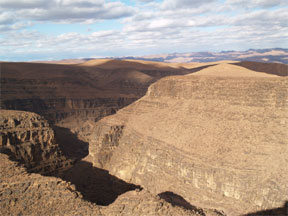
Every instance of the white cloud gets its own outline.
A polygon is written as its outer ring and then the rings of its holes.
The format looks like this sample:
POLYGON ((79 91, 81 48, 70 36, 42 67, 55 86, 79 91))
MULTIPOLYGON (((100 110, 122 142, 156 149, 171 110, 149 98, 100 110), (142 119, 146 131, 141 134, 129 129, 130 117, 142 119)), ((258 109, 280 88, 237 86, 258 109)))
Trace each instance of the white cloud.
POLYGON ((0 7, 6 8, 17 9, 30 8, 34 8, 47 7, 50 3, 50 1, 44 0, 1 0, 0 3, 0 7))
POLYGON ((216 0, 164 0, 162 4, 162 8, 165 9, 173 9, 171 10, 182 8, 195 8, 200 6, 201 5, 208 4, 216 0))
POLYGON ((256 27, 258 28, 254 30, 258 32, 259 28, 265 28, 269 31, 270 28, 280 26, 284 27, 288 27, 287 19, 288 15, 288 10, 284 9, 276 9, 278 10, 268 11, 264 10, 256 11, 246 14, 243 14, 236 17, 232 19, 234 24, 237 25, 243 25, 256 27))
POLYGON ((0 15, 0 25, 4 25, 5 23, 5 25, 14 23, 15 22, 15 18, 13 16, 12 17, 10 13, 5 12, 1 14, 0 15))
POLYGON ((105 0, 56 0, 57 3, 58 1, 58 5, 69 6, 74 5, 72 6, 85 7, 89 7, 100 6, 104 4, 105 2, 105 0))
POLYGON ((93 37, 100 38, 106 37, 117 34, 118 32, 114 30, 108 30, 104 31, 100 31, 94 32, 90 35, 93 37))
POLYGON ((258 8, 256 7, 263 8, 269 8, 279 6, 283 6, 288 5, 288 1, 286 0, 227 0, 227 3, 233 5, 245 8, 258 8))
POLYGON ((89 19, 90 20, 95 20, 116 19, 124 17, 131 16, 134 12, 132 7, 126 5, 118 1, 114 2, 107 2, 104 0, 41 0, 1 0, 0 5, 0 10, 4 10, 12 16, 17 16, 21 21, 25 20, 40 21, 65 22, 67 23, 84 22, 89 19))
POLYGON ((156 1, 154 0, 137 0, 137 1, 146 3, 156 1))

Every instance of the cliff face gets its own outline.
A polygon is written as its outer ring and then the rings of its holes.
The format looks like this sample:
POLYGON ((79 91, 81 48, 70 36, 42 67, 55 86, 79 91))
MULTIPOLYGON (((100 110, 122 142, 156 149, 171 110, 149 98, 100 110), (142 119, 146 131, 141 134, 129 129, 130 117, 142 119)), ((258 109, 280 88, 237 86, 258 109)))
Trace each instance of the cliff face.
POLYGON ((75 186, 68 182, 63 181, 59 178, 51 177, 45 177, 38 174, 27 173, 26 169, 18 164, 10 160, 7 155, 0 153, 0 169, 1 173, 0 180, 0 193, 1 199, 0 206, 2 215, 93 215, 100 215, 99 207, 82 199, 82 195, 75 189, 75 186))
POLYGON ((180 198, 176 204, 163 196, 156 196, 145 190, 139 191, 131 191, 121 195, 115 202, 108 206, 102 206, 86 201, 82 195, 74 185, 59 178, 43 176, 33 173, 28 174, 25 168, 10 160, 7 155, 0 153, 0 169, 1 173, 0 180, 0 193, 1 199, 0 206, 2 215, 52 215, 69 215, 102 216, 125 216, 130 215, 165 216, 201 216, 205 215, 214 216, 221 216, 222 214, 214 210, 209 210, 197 208, 186 204, 180 198))
POLYGON ((158 194, 168 191, 181 195, 189 202, 193 204, 221 209, 230 215, 243 214, 254 211, 280 207, 288 198, 287 188, 288 176, 288 137, 287 133, 288 125, 287 119, 288 107, 288 81, 286 77, 280 77, 244 70, 240 74, 236 73, 240 66, 225 65, 208 68, 194 75, 165 78, 151 85, 147 93, 144 97, 113 115, 99 121, 90 137, 90 151, 89 156, 94 165, 106 168, 114 175, 131 183, 138 184, 152 192, 158 194))
POLYGON ((12 159, 19 161, 24 164, 27 169, 32 172, 38 172, 43 174, 47 174, 58 170, 58 171, 69 168, 73 161, 65 158, 54 138, 54 131, 50 127, 47 121, 42 117, 34 113, 20 111, 0 110, 0 145, 1 151, 6 152, 10 155, 12 159))

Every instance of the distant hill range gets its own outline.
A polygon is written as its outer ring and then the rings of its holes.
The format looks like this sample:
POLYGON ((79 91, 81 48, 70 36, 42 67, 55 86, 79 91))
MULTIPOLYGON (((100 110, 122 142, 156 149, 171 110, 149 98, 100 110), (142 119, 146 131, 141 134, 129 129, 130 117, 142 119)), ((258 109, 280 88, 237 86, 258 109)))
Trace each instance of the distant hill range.
MULTIPOLYGON (((111 57, 106 58, 110 59, 125 60, 123 59, 132 60, 141 60, 158 62, 173 63, 181 63, 200 62, 200 63, 221 61, 225 60, 240 61, 248 61, 270 63, 279 63, 288 64, 288 49, 282 48, 273 48, 269 49, 250 49, 246 51, 235 51, 233 50, 217 52, 199 52, 183 53, 161 54, 153 55, 137 56, 111 57)), ((83 58, 81 59, 67 59, 51 61, 34 61, 32 62, 43 63, 66 64, 79 64, 88 61, 98 59, 96 58, 83 58)))
POLYGON ((180 53, 165 54, 153 55, 148 55, 140 57, 124 57, 120 59, 149 60, 147 61, 171 62, 185 63, 192 62, 212 62, 225 60, 246 61, 266 62, 280 63, 288 64, 288 49, 278 48, 273 48, 271 49, 250 49, 246 51, 238 51, 230 50, 232 51, 210 52, 202 52, 180 53))

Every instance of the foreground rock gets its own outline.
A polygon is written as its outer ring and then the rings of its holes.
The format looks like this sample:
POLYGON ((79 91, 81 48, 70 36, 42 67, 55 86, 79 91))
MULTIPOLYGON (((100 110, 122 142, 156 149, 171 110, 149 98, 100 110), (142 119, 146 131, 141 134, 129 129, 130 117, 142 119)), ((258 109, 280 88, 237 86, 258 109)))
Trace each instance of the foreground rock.
POLYGON ((59 146, 56 142, 54 135, 54 132, 46 120, 42 117, 34 113, 20 111, 0 110, 0 148, 2 152, 6 152, 12 159, 20 162, 25 165, 26 169, 31 172, 36 172, 44 174, 64 170, 72 166, 73 161, 65 157, 59 146))
POLYGON ((0 205, 1 211, 1 215, 100 215, 100 208, 94 204, 88 202, 81 199, 81 194, 75 190, 75 186, 68 182, 63 181, 59 178, 51 177, 45 177, 38 174, 33 174, 27 173, 26 169, 20 166, 15 162, 9 160, 8 156, 0 153, 0 169, 1 173, 0 184, 0 194, 1 200, 0 205))
POLYGON ((155 194, 168 193, 172 192, 181 196, 191 204, 219 209, 231 215, 243 214, 260 210, 282 207, 288 196, 287 190, 288 186, 288 120, 288 82, 287 77, 259 73, 234 65, 220 64, 191 75, 164 78, 152 85, 145 96, 131 105, 119 111, 115 115, 102 119, 93 129, 94 131, 90 137, 90 152, 89 156, 94 165, 108 169, 110 173, 128 182, 140 185, 155 194))

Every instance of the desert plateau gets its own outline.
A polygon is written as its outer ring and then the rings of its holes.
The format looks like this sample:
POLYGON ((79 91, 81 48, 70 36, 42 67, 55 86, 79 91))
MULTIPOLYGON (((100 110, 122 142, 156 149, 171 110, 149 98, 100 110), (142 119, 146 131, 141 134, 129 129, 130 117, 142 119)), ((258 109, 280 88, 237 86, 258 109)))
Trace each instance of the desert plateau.
POLYGON ((97 59, 80 62, 57 63, 1 62, 0 159, 0 203, 1 215, 142 215, 146 216, 163 215, 223 216, 228 215, 288 215, 288 65, 279 63, 225 61, 200 63, 171 63, 136 60, 97 59))

